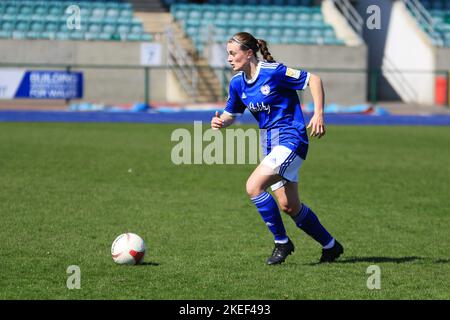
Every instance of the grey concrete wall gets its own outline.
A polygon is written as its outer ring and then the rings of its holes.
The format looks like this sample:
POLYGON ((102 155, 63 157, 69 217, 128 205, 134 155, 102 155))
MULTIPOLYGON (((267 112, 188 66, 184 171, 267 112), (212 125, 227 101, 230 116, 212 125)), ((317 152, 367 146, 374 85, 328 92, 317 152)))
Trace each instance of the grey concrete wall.
POLYGON ((436 53, 437 56, 436 61, 436 70, 443 71, 445 70, 450 71, 450 48, 437 48, 436 53))
MULTIPOLYGON (((144 100, 145 85, 143 69, 120 69, 119 66, 140 66, 140 43, 69 41, 56 41, 36 40, 32 41, 0 40, 0 62, 4 63, 55 64, 66 64, 98 66, 100 68, 77 68, 72 70, 83 70, 85 79, 84 101, 110 104, 131 103, 144 100), (116 66, 115 68, 101 69, 100 65, 116 66)), ((366 70, 367 50, 365 46, 354 47, 332 46, 274 45, 269 48, 275 58, 289 66, 302 68, 317 74, 323 79, 327 103, 353 104, 366 102, 367 80, 366 70)), ((152 69, 150 73, 150 99, 154 101, 168 101, 175 96, 173 91, 177 89, 172 85, 168 85, 172 80, 170 72, 165 69, 152 69)), ((308 89, 302 94, 305 104, 312 100, 308 89)), ((166 63, 166 52, 163 44, 163 67, 166 63)))
MULTIPOLYGON (((326 103, 353 104, 365 103, 367 99, 367 48, 363 46, 352 47, 338 46, 280 45, 273 45, 269 49, 275 59, 289 66, 301 68, 316 74, 320 76, 323 81, 326 98, 326 103)), ((313 101, 308 89, 302 94, 303 102, 307 103, 313 101)))
MULTIPOLYGON (((290 67, 304 69, 320 76, 323 80, 327 103, 350 104, 357 104, 366 102, 367 98, 367 48, 363 45, 354 47, 342 46, 337 46, 293 45, 270 45, 269 50, 276 61, 281 62, 290 67)), ((218 67, 227 65, 226 48, 224 43, 221 47, 212 48, 213 53, 209 58, 210 62, 218 67)), ((301 93, 302 101, 306 103, 313 101, 308 89, 301 93)))
MULTIPOLYGON (((98 68, 77 68, 72 70, 84 71, 84 101, 99 103, 116 104, 139 102, 143 102, 145 95, 145 81, 143 68, 123 69, 119 66, 140 66, 140 42, 108 42, 98 41, 94 42, 84 41, 59 41, 37 40, 30 41, 10 40, 0 40, 0 62, 14 64, 53 64, 98 66, 98 68), (112 66, 109 68, 101 68, 102 65, 112 66)), ((166 85, 167 70, 157 69, 151 69, 149 80, 150 100, 166 100, 166 85)), ((163 65, 165 65, 165 48, 163 44, 163 65)))

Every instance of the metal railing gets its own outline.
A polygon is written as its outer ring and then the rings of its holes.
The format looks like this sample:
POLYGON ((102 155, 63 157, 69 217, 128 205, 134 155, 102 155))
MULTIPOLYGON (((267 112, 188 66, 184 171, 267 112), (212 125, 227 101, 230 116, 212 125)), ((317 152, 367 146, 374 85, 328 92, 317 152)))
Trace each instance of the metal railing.
POLYGON ((363 31, 363 27, 364 21, 356 10, 348 0, 332 0, 335 5, 342 13, 353 29, 360 37, 362 37, 363 31))
POLYGON ((168 66, 172 68, 181 84, 183 88, 190 97, 194 97, 197 95, 198 83, 198 71, 195 63, 193 59, 185 49, 176 41, 172 27, 166 27, 166 34, 168 54, 168 66))

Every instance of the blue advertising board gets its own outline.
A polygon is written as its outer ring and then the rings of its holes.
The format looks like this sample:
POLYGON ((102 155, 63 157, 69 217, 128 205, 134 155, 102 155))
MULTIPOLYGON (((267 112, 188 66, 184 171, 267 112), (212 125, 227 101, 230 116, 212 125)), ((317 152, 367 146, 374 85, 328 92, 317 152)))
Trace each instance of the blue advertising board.
POLYGON ((0 98, 7 99, 23 98, 36 99, 79 99, 83 97, 83 76, 82 72, 53 71, 41 70, 35 70, 31 71, 27 70, 8 69, 4 69, 0 71, 0 98))

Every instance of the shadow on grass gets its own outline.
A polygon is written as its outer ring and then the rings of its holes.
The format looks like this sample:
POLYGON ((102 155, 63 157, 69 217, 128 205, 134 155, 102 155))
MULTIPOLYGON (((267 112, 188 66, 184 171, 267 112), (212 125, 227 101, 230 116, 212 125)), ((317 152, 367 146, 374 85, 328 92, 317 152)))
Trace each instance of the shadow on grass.
MULTIPOLYGON (((368 256, 366 257, 348 257, 340 258, 336 261, 331 264, 361 263, 359 262, 378 263, 408 263, 417 261, 426 259, 422 257, 413 256, 405 257, 392 257, 372 256, 368 256)), ((315 263, 307 264, 312 266, 317 265, 324 265, 321 263, 315 263)))
POLYGON ((159 266, 160 264, 161 263, 151 262, 143 262, 138 265, 139 266, 159 266))
POLYGON ((436 263, 450 263, 450 259, 439 259, 434 262, 436 263))
POLYGON ((415 256, 403 257, 387 257, 373 256, 369 256, 367 257, 352 257, 342 258, 337 260, 336 263, 354 263, 363 262, 384 263, 405 263, 414 262, 420 260, 424 260, 424 258, 415 256))

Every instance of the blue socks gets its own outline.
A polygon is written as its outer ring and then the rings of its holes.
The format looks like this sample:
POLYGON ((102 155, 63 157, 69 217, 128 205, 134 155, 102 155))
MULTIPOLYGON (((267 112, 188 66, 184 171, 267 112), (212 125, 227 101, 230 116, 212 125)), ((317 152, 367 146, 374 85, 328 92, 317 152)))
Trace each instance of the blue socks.
POLYGON ((293 219, 298 227, 304 231, 310 236, 314 239, 321 244, 324 249, 330 249, 334 244, 334 240, 327 230, 323 227, 318 218, 310 208, 308 208, 304 203, 299 213, 293 219))
POLYGON ((273 235, 276 243, 287 243, 288 239, 280 213, 278 206, 272 195, 265 191, 259 195, 251 199, 256 206, 265 223, 273 235))
MULTIPOLYGON (((256 206, 265 223, 274 236, 275 243, 287 243, 288 239, 280 213, 278 206, 272 195, 265 191, 259 195, 251 199, 256 206)), ((324 249, 328 249, 334 246, 334 239, 322 225, 313 211, 304 204, 302 204, 301 210, 293 219, 298 227, 304 231, 315 240, 321 244, 324 249)))

